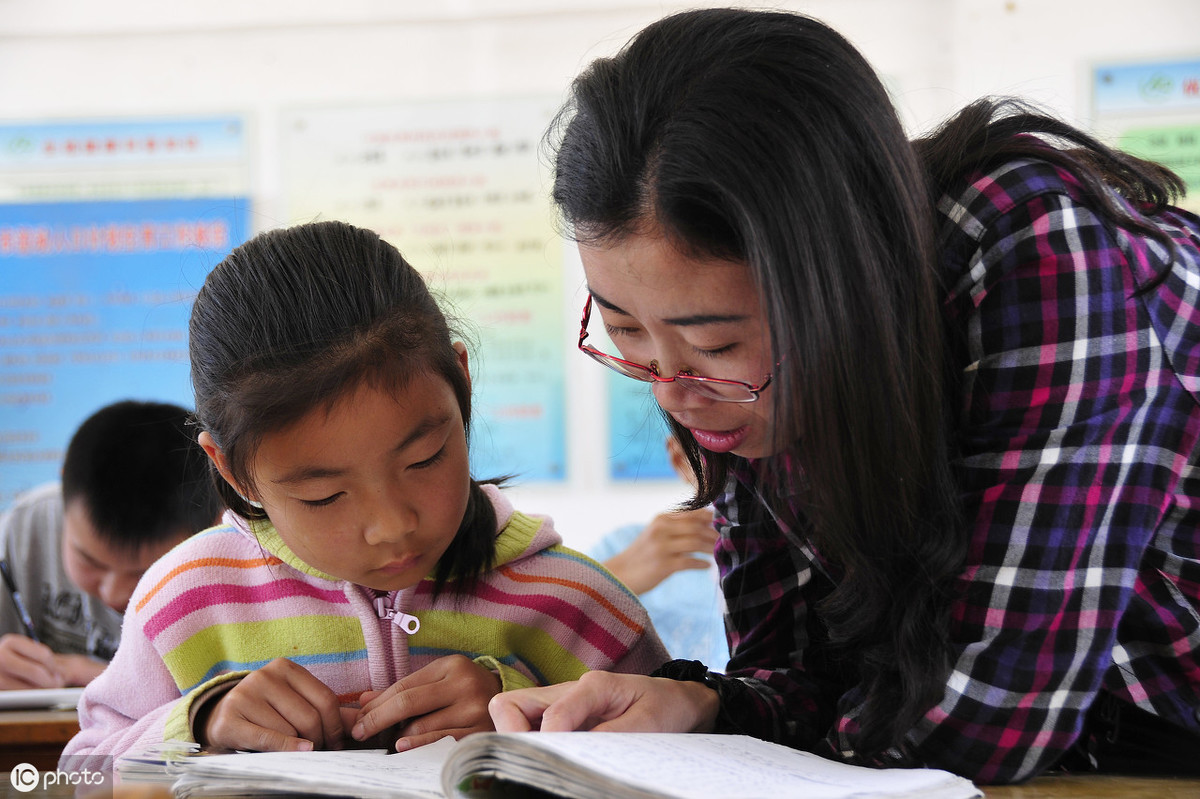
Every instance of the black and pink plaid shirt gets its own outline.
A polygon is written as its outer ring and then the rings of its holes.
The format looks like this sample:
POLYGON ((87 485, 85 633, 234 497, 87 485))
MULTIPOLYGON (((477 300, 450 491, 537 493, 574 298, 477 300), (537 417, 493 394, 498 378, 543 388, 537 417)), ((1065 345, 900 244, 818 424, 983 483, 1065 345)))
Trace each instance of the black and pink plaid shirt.
MULTIPOLYGON (((1176 241, 1176 259, 1168 266, 1164 247, 1103 222, 1085 203, 1074 180, 1047 163, 1019 160, 978 178, 964 192, 940 201, 947 318, 964 339, 961 456, 956 465, 972 540, 951 626, 959 652, 943 698, 906 737, 914 761, 987 782, 1021 781, 1052 765, 1079 736, 1084 714, 1103 691, 1192 731, 1200 728, 1200 218, 1175 210, 1154 219, 1176 241), (1166 269, 1166 280, 1140 295, 1138 289, 1166 269)), ((852 754, 861 690, 826 651, 827 631, 814 608, 838 578, 803 539, 774 521, 746 521, 759 517, 754 463, 742 462, 718 506, 719 556, 733 645, 720 726, 803 748, 852 754)))

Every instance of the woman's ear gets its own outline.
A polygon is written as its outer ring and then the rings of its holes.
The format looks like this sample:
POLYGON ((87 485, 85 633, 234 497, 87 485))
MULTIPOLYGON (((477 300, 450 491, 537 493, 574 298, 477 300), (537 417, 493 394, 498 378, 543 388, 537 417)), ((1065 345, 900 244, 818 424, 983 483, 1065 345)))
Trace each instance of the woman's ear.
POLYGON ((198 443, 212 462, 223 479, 239 494, 243 497, 247 496, 241 487, 234 480, 225 454, 208 431, 201 431, 198 436, 198 443))
POLYGON ((462 369, 467 380, 467 385, 470 389, 471 378, 468 363, 468 352, 465 344, 459 340, 451 344, 457 354, 462 369))

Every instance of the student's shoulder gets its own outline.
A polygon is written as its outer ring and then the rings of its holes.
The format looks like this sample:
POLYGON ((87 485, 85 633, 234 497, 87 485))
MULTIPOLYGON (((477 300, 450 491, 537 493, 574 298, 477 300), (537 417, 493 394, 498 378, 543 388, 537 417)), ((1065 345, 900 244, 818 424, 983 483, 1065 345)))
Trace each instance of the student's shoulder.
POLYGON ((58 482, 42 484, 20 494, 9 508, 0 513, 0 535, 8 545, 35 539, 39 541, 57 540, 63 514, 61 487, 58 482))
POLYGON ((938 211, 952 224, 967 234, 978 237, 996 220, 1021 206, 1046 195, 1064 195, 1074 202, 1082 199, 1082 188, 1077 178, 1064 169, 1044 159, 1033 157, 1020 157, 1003 162, 985 171, 966 176, 959 189, 950 191, 939 200, 938 211))
POLYGON ((623 599, 631 599, 636 596, 627 588, 600 562, 588 555, 559 542, 527 553, 524 557, 513 561, 494 571, 495 578, 522 586, 527 590, 541 585, 550 595, 566 592, 594 598, 619 596, 623 599))
POLYGON ((17 495, 10 507, 4 511, 4 516, 46 516, 61 517, 63 504, 61 483, 56 482, 48 482, 29 489, 17 495))
POLYGON ((599 561, 605 561, 623 551, 634 542, 647 525, 639 523, 632 523, 617 527, 606 534, 588 549, 586 554, 599 561))
POLYGON ((224 519, 222 523, 195 534, 179 543, 151 565, 143 577, 140 589, 155 585, 160 588, 169 583, 183 584, 204 583, 217 571, 233 574, 244 574, 263 566, 279 563, 278 559, 265 552, 245 529, 224 519))
POLYGON ((566 546, 549 517, 524 513, 510 508, 500 515, 501 526, 496 539, 494 566, 489 579, 503 581, 528 587, 558 585, 587 593, 609 594, 613 593, 628 594, 628 590, 601 564, 592 557, 566 546))

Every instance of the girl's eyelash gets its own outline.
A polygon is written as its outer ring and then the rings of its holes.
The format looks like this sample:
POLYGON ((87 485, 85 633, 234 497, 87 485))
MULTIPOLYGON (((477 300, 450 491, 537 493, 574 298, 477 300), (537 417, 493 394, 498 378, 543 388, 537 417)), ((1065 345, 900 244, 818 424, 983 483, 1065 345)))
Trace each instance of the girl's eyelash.
POLYGON ((609 337, 634 334, 638 332, 638 328, 626 327, 616 327, 605 324, 604 328, 609 337))
POLYGON ((311 507, 322 507, 330 505, 338 499, 342 494, 342 492, 337 493, 325 498, 316 500, 301 500, 302 503, 311 507))
MULTIPOLYGON (((444 457, 446 453, 446 449, 444 445, 440 450, 431 457, 417 463, 411 464, 409 468, 418 469, 427 469, 439 463, 444 457)), ((344 492, 339 492, 327 497, 315 500, 300 500, 301 503, 309 507, 318 508, 327 506, 338 500, 344 492)))
POLYGON ((435 465, 442 460, 446 453, 446 448, 444 445, 439 451, 429 458, 411 465, 410 468, 419 469, 423 469, 431 467, 435 465))

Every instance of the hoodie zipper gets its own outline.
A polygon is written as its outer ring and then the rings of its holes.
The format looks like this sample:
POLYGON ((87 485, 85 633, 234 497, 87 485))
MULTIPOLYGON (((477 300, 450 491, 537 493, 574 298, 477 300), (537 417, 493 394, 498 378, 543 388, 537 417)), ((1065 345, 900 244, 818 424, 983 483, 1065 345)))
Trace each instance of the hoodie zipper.
POLYGON ((420 627, 420 621, 416 616, 406 613, 401 609, 402 597, 402 592, 397 591, 385 596, 376 597, 373 601, 376 613, 380 619, 389 620, 397 627, 410 635, 416 634, 420 627), (389 598, 391 599, 391 607, 387 606, 389 598))

